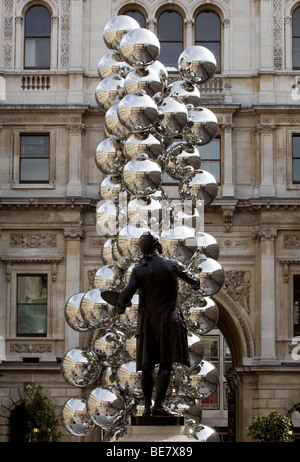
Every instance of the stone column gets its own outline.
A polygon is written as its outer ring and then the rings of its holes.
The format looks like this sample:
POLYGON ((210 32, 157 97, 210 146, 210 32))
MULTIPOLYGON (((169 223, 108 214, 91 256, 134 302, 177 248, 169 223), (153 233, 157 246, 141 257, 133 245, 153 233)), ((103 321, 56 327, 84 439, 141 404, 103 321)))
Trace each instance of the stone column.
MULTIPOLYGON (((84 237, 84 233, 81 227, 76 228, 64 229, 64 235, 66 239, 66 288, 66 301, 73 295, 82 291, 80 289, 81 285, 80 283, 81 259, 81 241, 84 237)), ((79 346, 79 332, 77 332, 66 323, 65 324, 65 352, 72 348, 79 346)))
POLYGON ((234 124, 227 124, 224 128, 224 174, 223 193, 223 197, 234 197, 233 171, 233 160, 232 137, 232 131, 234 124))
POLYGON ((82 71, 82 52, 83 20, 83 5, 82 0, 72 0, 71 5, 71 29, 70 52, 70 71, 82 71))
POLYGON ((81 139, 82 133, 86 132, 84 124, 78 124, 72 124, 68 125, 69 133, 69 180, 67 186, 67 196, 82 196, 83 193, 81 179, 81 163, 82 165, 81 154, 82 146, 81 139))
POLYGON ((15 19, 15 69, 17 70, 21 70, 22 66, 22 58, 24 54, 24 41, 22 38, 22 31, 23 17, 19 16, 18 15, 15 19))
POLYGON ((267 124, 261 124, 257 127, 257 131, 260 135, 261 168, 260 193, 260 197, 275 197, 274 172, 274 142, 273 140, 276 127, 275 125, 267 124))
POLYGON ((284 19, 284 23, 285 31, 284 29, 285 37, 285 50, 284 54, 285 58, 285 69, 288 71, 292 70, 292 50, 291 46, 292 42, 291 31, 291 24, 292 18, 290 17, 285 17, 284 19))
POLYGON ((58 37, 58 29, 59 19, 57 16, 53 16, 52 19, 52 26, 51 47, 51 70, 57 70, 58 64, 58 42, 59 44, 58 37))
POLYGON ((223 21, 224 40, 223 41, 223 70, 221 69, 222 74, 226 75, 230 73, 230 67, 231 69, 230 62, 230 52, 231 48, 230 33, 230 19, 226 17, 223 21))
POLYGON ((186 30, 185 44, 184 49, 189 47, 193 46, 195 42, 193 34, 193 30, 194 20, 192 19, 185 19, 185 32, 186 30))
POLYGON ((277 230, 265 228, 259 228, 253 233, 253 238, 260 240, 260 297, 261 341, 260 361, 263 363, 269 363, 276 362, 276 313, 275 266, 275 241, 277 234, 277 230))
POLYGON ((155 34, 156 34, 156 19, 152 18, 149 18, 147 21, 147 26, 149 30, 155 34))
POLYGON ((260 51, 261 55, 260 70, 263 71, 273 71, 273 32, 272 23, 273 21, 272 0, 261 0, 260 17, 260 31, 261 37, 260 44, 261 48, 260 51))

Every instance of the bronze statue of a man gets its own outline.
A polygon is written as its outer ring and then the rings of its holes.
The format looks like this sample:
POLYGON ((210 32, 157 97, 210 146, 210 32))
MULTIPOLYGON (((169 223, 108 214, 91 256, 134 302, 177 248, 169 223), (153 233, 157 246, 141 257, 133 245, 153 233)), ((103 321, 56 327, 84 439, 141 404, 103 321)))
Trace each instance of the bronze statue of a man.
POLYGON ((117 312, 120 314, 124 312, 135 292, 139 290, 139 299, 138 322, 136 335, 137 343, 136 354, 136 366, 138 371, 142 370, 141 379, 141 384, 145 402, 144 415, 167 416, 174 415, 163 403, 168 389, 173 362, 179 362, 189 366, 189 355, 187 339, 187 330, 184 318, 178 302, 178 277, 196 289, 200 289, 200 282, 198 277, 190 272, 177 260, 163 257, 161 244, 158 238, 150 232, 146 232, 140 238, 139 244, 143 257, 140 264, 133 268, 129 282, 120 294, 116 306, 117 312), (156 391, 154 405, 151 409, 152 395, 154 385, 153 370, 158 363, 159 368, 156 380, 156 391))

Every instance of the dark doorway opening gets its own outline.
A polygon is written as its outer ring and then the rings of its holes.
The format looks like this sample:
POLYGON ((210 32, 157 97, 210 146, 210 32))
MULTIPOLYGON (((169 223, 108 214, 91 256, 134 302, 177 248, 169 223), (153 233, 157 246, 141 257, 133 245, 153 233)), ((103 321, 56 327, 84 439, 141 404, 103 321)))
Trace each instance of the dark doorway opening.
POLYGON ((28 428, 26 423, 29 419, 29 417, 24 404, 21 404, 14 409, 11 414, 10 423, 10 437, 9 442, 28 442, 28 438, 26 436, 28 433, 28 428))

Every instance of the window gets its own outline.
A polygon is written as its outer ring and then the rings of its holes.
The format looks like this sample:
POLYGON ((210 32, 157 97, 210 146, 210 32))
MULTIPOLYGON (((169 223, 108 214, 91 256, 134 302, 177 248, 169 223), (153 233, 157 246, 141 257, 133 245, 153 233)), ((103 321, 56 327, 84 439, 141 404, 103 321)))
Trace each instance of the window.
POLYGON ((17 336, 46 336, 47 332, 47 275, 17 275, 17 336))
POLYGON ((293 299, 294 307, 294 335, 299 337, 300 333, 300 317, 299 313, 300 297, 300 276, 295 274, 293 282, 294 292, 294 301, 293 299))
POLYGON ((146 28, 146 21, 144 15, 140 12, 136 10, 131 10, 127 11, 123 14, 129 16, 135 19, 139 24, 141 28, 146 28))
POLYGON ((300 184, 300 134, 293 134, 292 139, 292 182, 295 184, 300 184))
POLYGON ((19 179, 20 183, 49 183, 49 173, 50 151, 50 134, 20 134, 20 171, 19 169, 20 178, 19 179))
POLYGON ((198 14, 195 20, 195 45, 203 46, 209 49, 214 55, 217 61, 217 65, 216 72, 219 73, 221 72, 221 22, 219 17, 216 13, 212 11, 206 10, 198 14))
POLYGON ((25 69, 50 69, 50 46, 51 16, 49 10, 42 6, 32 6, 27 12, 25 18, 25 34, 24 65, 25 69))
POLYGON ((180 14, 174 11, 165 11, 159 16, 157 26, 157 32, 158 38, 160 42, 161 48, 159 59, 166 67, 173 67, 177 69, 178 59, 183 50, 183 22, 182 18, 180 14))
POLYGON ((201 146, 197 146, 200 153, 201 159, 201 169, 210 172, 215 178, 217 183, 220 184, 221 182, 221 142, 220 138, 214 138, 209 144, 201 146))
POLYGON ((293 65, 293 69, 300 69, 300 7, 294 11, 292 19, 292 53, 293 65))

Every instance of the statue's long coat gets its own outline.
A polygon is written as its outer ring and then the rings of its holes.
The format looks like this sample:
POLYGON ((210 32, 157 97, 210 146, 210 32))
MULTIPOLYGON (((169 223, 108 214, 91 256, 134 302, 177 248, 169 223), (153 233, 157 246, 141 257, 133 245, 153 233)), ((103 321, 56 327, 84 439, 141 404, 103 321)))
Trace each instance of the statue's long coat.
POLYGON ((124 307, 132 298, 135 292, 139 291, 138 323, 136 332, 137 344, 137 353, 136 366, 137 370, 141 370, 147 365, 152 365, 170 362, 180 362, 189 366, 189 356, 187 338, 187 329, 178 301, 178 278, 190 284, 196 289, 200 287, 199 277, 189 272, 178 260, 164 258, 156 253, 147 259, 143 258, 142 263, 133 268, 129 282, 119 297, 117 307, 119 313, 124 312, 124 307))

